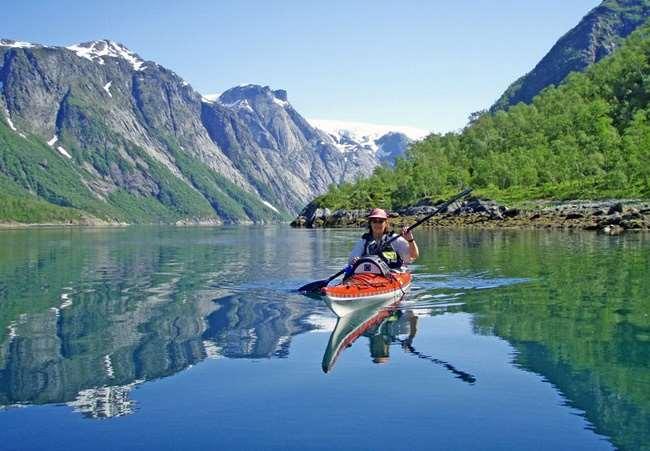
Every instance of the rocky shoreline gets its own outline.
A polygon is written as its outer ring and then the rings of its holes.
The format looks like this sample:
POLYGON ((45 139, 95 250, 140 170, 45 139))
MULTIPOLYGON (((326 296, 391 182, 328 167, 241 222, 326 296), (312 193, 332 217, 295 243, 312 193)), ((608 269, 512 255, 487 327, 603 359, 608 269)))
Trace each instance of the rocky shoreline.
MULTIPOLYGON (((581 200, 557 202, 553 201, 540 201, 530 202, 514 208, 499 204, 493 201, 475 198, 470 198, 453 204, 426 222, 421 226, 435 228, 534 229, 589 230, 614 235, 629 231, 650 231, 650 201, 631 199, 620 199, 597 201, 581 200)), ((291 223, 291 227, 366 227, 368 210, 337 210, 333 211, 310 204, 291 223)), ((435 210, 435 203, 424 203, 390 212, 391 223, 396 226, 411 224, 435 210)))
MULTIPOLYGON (((148 223, 134 224, 125 222, 113 221, 107 221, 95 218, 85 217, 79 220, 69 220, 58 222, 36 223, 25 223, 13 221, 0 221, 0 230, 5 229, 53 228, 64 227, 104 227, 108 228, 115 227, 125 227, 134 225, 191 227, 192 226, 203 227, 224 226, 224 221, 213 219, 182 219, 172 223, 148 223)), ((254 224, 250 221, 241 221, 237 224, 247 225, 254 224)))

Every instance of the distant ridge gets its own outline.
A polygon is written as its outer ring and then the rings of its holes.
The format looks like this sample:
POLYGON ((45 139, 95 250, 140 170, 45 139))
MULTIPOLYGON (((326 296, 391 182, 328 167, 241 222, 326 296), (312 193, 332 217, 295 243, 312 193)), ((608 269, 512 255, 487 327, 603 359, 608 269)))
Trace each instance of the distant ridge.
POLYGON ((490 109, 492 112, 505 109, 520 102, 527 104, 547 86, 560 84, 572 70, 580 72, 609 54, 618 47, 621 41, 650 17, 650 0, 605 0, 585 16, 578 25, 565 34, 557 42, 532 71, 512 83, 490 109))

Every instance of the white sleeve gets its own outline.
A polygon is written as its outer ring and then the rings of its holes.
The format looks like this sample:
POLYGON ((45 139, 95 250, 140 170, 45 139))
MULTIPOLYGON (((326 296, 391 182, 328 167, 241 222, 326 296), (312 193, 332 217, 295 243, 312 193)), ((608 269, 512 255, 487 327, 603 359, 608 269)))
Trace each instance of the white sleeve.
POLYGON ((349 257, 348 263, 352 265, 352 259, 355 257, 360 257, 363 255, 365 244, 365 240, 361 239, 355 244, 353 248, 349 257))
POLYGON ((391 243, 391 245, 398 254, 405 264, 408 264, 412 262, 410 255, 410 248, 409 244, 406 239, 400 236, 391 243))

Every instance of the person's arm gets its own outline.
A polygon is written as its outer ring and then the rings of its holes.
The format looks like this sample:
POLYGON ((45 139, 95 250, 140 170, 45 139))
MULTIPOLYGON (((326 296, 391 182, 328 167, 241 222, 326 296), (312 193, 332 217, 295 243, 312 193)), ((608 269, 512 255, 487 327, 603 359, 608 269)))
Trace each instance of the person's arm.
POLYGON ((413 262, 415 260, 419 257, 419 249, 411 231, 408 230, 408 227, 403 227, 401 235, 407 242, 409 247, 409 256, 413 262))
POLYGON ((352 250, 349 257, 348 264, 352 265, 358 258, 362 256, 364 251, 365 241, 361 238, 355 245, 352 250))

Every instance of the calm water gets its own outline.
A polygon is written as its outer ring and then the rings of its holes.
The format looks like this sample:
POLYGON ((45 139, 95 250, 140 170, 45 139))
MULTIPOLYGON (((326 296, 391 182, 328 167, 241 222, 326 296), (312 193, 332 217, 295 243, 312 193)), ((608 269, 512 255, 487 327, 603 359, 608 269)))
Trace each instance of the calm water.
POLYGON ((536 232, 416 232, 423 257, 413 267, 414 287, 396 308, 386 310, 374 305, 338 320, 321 300, 297 295, 292 289, 340 270, 359 231, 292 230, 280 227, 79 229, 0 231, 0 437, 2 449, 331 449, 555 449, 567 450, 650 449, 650 235, 607 237, 592 234, 536 232))

